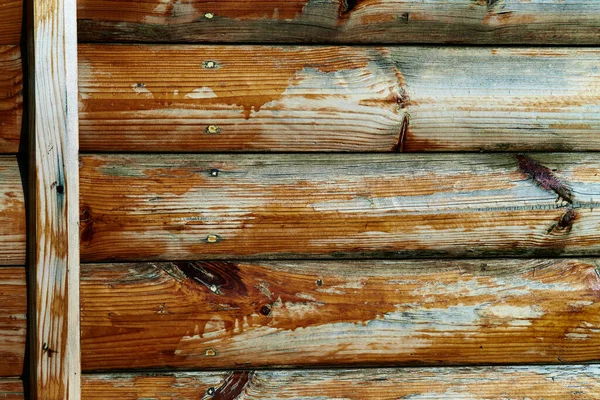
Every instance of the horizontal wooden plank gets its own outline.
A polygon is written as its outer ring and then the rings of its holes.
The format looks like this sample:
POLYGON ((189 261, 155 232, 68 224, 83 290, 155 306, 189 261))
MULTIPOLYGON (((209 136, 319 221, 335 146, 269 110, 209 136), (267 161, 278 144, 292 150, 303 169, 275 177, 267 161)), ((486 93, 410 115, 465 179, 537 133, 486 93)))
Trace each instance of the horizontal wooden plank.
POLYGON ((300 370, 181 373, 99 374, 83 376, 82 399, 145 399, 164 400, 176 398, 180 400, 195 399, 304 399, 308 400, 349 399, 376 399, 380 400, 417 399, 443 400, 454 399, 570 399, 591 400, 600 398, 600 367, 592 365, 571 365, 565 366, 495 367, 469 368, 412 368, 390 369, 300 370))
POLYGON ((396 47, 387 48, 331 47, 81 45, 79 51, 81 151, 88 151, 329 151, 532 151, 600 150, 600 75, 598 71, 599 48, 474 48, 396 47))
POLYGON ((17 153, 19 148, 22 124, 23 96, 23 80, 22 63, 19 45, 7 46, 0 45, 0 153, 17 153))
POLYGON ((7 400, 23 400, 24 398, 23 382, 17 378, 0 378, 0 399, 7 400))
POLYGON ((598 259, 582 260, 569 259, 529 260, 420 261, 394 261, 180 262, 135 264, 88 264, 82 268, 82 362, 84 370, 114 370, 141 368, 248 368, 278 366, 513 363, 556 363, 600 360, 600 269, 598 259))
MULTIPOLYGON (((22 376, 23 368, 25 350, 27 318, 27 296, 25 267, 0 267, 0 377, 22 376)), ((2 397, 4 390, 4 381, 0 379, 0 399, 5 399, 2 397)))
POLYGON ((595 0, 456 0, 450 1, 428 0, 370 0, 358 1, 336 0, 193 0, 184 2, 153 0, 142 2, 131 0, 80 0, 78 4, 79 38, 84 41, 217 42, 292 42, 383 43, 431 43, 450 42, 454 43, 587 44, 600 44, 600 4, 595 0))
POLYGON ((338 155, 298 154, 257 155, 239 154, 184 155, 86 155, 81 157, 80 227, 82 260, 87 262, 112 260, 133 261, 251 258, 412 257, 451 256, 456 257, 558 255, 595 255, 600 251, 600 207, 600 153, 532 155, 494 154, 445 155, 383 154, 338 155))
POLYGON ((23 14, 23 0, 0 0, 0 45, 8 44, 13 45, 18 45, 21 41, 22 26, 23 14))
POLYGON ((16 157, 12 156, 0 156, 0 265, 25 265, 26 240, 26 225, 23 186, 16 157))

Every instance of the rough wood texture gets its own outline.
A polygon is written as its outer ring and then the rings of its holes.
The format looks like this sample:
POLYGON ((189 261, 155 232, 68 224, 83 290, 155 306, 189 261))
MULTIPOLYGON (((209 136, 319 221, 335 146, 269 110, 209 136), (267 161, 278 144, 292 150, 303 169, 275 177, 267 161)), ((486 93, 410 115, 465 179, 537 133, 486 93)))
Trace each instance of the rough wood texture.
MULTIPOLYGON (((23 364, 25 351, 26 331, 27 295, 25 269, 24 267, 0 267, 0 377, 20 376, 23 372, 23 364)), ((0 399, 4 399, 3 395, 3 387, 2 380, 0 380, 0 399)))
POLYGON ((326 42, 349 43, 431 43, 450 42, 454 43, 587 44, 600 44, 600 4, 595 0, 454 0, 450 1, 430 0, 220 0, 151 0, 143 2, 131 0, 79 0, 78 9, 80 40, 87 41, 207 42, 326 42))
POLYGON ((438 364, 575 362, 600 360, 600 270, 597 259, 585 260, 558 259, 553 260, 393 261, 183 262, 142 264, 92 264, 82 266, 82 361, 84 370, 101 370, 143 368, 247 368, 277 366, 438 364), (129 349, 136 349, 134 358, 129 349))
POLYGON ((463 257, 488 256, 576 255, 597 254, 600 249, 599 231, 600 227, 600 154, 580 154, 492 155, 420 155, 403 154, 317 155, 313 154, 281 155, 214 154, 210 155, 85 155, 80 158, 81 172, 80 233, 83 261, 123 260, 179 260, 249 258, 412 257, 450 256, 463 257))
MULTIPOLYGON (((18 45, 8 46, 4 46, 0 45, 0 153, 17 153, 19 149, 22 123, 23 83, 22 63, 20 49, 18 45)), ((0 13, 2 9, 0 3, 0 13)))
POLYGON ((0 45, 6 44, 15 45, 19 44, 21 40, 23 13, 23 0, 0 0, 0 45))
POLYGON ((29 281, 30 339, 29 344, 30 362, 29 387, 31 399, 80 399, 79 269, 78 200, 79 196, 78 173, 77 58, 76 0, 33 0, 29 9, 31 21, 28 25, 30 108, 29 194, 29 260, 30 266, 29 281))
POLYGON ((80 116, 81 150, 86 151, 351 151, 533 151, 600 150, 600 74, 598 70, 599 49, 497 48, 394 47, 390 48, 325 47, 82 45, 80 49, 80 116))
POLYGON ((26 256, 26 222, 24 198, 23 186, 16 158, 12 156, 0 156, 0 265, 24 265, 26 256))
POLYGON ((600 367, 591 365, 559 366, 452 368, 355 369, 347 370, 292 370, 188 373, 120 374, 83 375, 82 399, 139 399, 168 400, 176 398, 180 400, 205 399, 298 399, 313 400, 354 399, 358 400, 371 399, 383 400, 416 399, 462 400, 467 399, 550 399, 562 400, 571 399, 585 400, 600 399, 600 367))
POLYGON ((24 398, 23 382, 17 378, 0 378, 0 399, 5 400, 23 400, 24 398))

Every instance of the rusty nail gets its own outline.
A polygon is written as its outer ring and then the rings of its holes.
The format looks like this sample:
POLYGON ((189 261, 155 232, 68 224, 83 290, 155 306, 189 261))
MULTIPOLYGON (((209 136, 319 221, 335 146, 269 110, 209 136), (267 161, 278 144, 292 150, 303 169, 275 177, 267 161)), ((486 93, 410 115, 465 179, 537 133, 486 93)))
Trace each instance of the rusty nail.
POLYGON ((210 125, 206 128, 205 132, 208 134, 219 134, 221 130, 219 129, 221 128, 215 125, 210 125))
POLYGON ((217 243, 219 240, 220 239, 218 235, 211 234, 209 235, 208 235, 206 240, 207 240, 208 243, 217 243))
POLYGON ((214 17, 214 13, 210 12, 208 12, 204 14, 204 17, 207 19, 213 19, 214 17))
POLYGON ((218 65, 215 61, 211 61, 209 60, 204 62, 204 68, 209 69, 214 69, 218 67, 218 65))

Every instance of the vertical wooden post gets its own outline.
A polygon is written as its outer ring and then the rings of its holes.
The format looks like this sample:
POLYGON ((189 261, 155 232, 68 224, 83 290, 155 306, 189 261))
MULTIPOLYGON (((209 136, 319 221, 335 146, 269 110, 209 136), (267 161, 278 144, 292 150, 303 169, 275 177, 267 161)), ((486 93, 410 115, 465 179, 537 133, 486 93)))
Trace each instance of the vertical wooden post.
POLYGON ((79 273, 78 199, 79 195, 78 170, 77 61, 76 0, 30 0, 28 32, 30 91, 30 242, 30 325, 31 399, 80 399, 79 273))

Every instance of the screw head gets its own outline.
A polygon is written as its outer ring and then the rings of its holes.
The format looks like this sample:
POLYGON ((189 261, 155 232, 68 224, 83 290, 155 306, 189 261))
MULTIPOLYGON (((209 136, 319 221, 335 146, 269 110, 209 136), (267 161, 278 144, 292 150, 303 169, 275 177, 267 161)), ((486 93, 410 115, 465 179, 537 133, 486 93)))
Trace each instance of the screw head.
POLYGON ((206 128, 205 132, 208 134, 218 134, 220 133, 220 129, 218 126, 214 125, 210 125, 206 128))
POLYGON ((204 15, 205 18, 208 19, 213 19, 214 17, 214 13, 210 12, 206 12, 204 15))
POLYGON ((205 356, 216 356, 217 354, 216 350, 211 348, 205 350, 205 356))
POLYGON ((209 243, 217 243, 219 240, 219 236, 214 234, 210 234, 209 236, 208 234, 206 241, 209 243))
POLYGON ((214 61, 210 60, 204 62, 204 68, 209 69, 213 69, 217 68, 218 64, 214 61))

